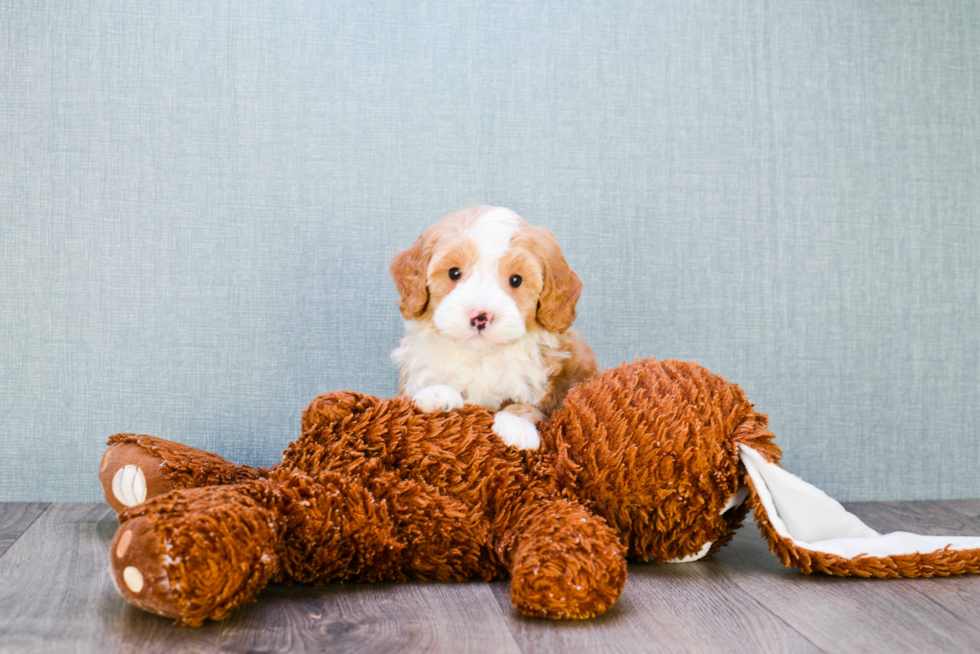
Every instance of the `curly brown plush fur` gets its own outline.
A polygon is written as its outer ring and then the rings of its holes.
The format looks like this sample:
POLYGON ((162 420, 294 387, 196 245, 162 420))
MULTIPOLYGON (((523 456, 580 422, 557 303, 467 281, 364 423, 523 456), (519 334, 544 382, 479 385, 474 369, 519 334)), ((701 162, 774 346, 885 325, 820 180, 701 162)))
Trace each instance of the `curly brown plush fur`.
MULTIPOLYGON (((761 526, 785 563, 842 574, 888 574, 843 560, 815 559, 773 530, 739 459, 739 445, 747 445, 772 464, 781 456, 765 421, 737 386, 692 363, 647 360, 624 365, 599 375, 571 391, 563 404, 540 429, 542 448, 534 453, 507 448, 492 432, 493 413, 473 404, 443 415, 421 413, 408 398, 380 399, 346 391, 317 397, 303 414, 302 436, 285 450, 282 461, 269 470, 235 466, 216 455, 150 437, 127 434, 112 437, 99 474, 109 503, 123 511, 111 549, 113 575, 123 595, 132 603, 190 626, 221 617, 254 597, 269 582, 323 583, 337 581, 457 580, 511 577, 512 604, 524 614, 550 618, 586 618, 603 613, 616 601, 626 581, 626 558, 659 561, 709 554, 728 542, 746 514, 749 504, 731 500, 747 483, 761 526), (124 508, 120 496, 136 506, 124 508)), ((953 556, 954 572, 967 570, 953 556)))

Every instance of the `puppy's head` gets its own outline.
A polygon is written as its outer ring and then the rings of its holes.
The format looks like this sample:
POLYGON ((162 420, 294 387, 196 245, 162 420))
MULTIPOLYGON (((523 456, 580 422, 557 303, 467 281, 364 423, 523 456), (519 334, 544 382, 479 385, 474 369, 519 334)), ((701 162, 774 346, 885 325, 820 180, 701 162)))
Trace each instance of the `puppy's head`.
POLYGON ((505 208, 479 206, 452 212, 430 228, 408 249, 393 258, 390 270, 401 297, 400 310, 406 320, 430 321, 440 333, 463 345, 479 348, 514 342, 530 330, 542 328, 560 333, 569 328, 575 317, 575 306, 581 291, 581 282, 565 261, 554 235, 546 229, 531 227, 515 213, 505 208))

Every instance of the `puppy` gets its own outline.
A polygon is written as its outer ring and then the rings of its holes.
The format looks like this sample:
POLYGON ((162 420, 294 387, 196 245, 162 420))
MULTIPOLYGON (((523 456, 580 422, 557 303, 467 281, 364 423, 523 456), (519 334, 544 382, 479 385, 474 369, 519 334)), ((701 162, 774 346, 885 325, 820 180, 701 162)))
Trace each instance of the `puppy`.
POLYGON ((395 256, 389 269, 400 294, 400 310, 405 320, 405 334, 391 356, 400 371, 399 395, 410 395, 418 407, 426 412, 449 411, 470 402, 497 411, 492 429, 508 445, 523 449, 538 449, 540 442, 536 425, 561 405, 568 390, 598 371, 591 348, 571 327, 582 283, 564 259, 554 235, 546 229, 533 227, 509 209, 478 205, 451 213, 432 226, 408 249, 395 256))

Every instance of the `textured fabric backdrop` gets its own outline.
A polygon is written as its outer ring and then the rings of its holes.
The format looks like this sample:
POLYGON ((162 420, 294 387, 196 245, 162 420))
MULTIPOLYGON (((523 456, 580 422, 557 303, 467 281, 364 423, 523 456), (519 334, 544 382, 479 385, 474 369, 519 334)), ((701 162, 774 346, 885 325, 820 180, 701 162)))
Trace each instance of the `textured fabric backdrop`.
POLYGON ((310 2, 3 2, 0 14, 0 500, 98 500, 96 469, 108 434, 133 430, 186 442, 250 464, 270 464, 298 430, 300 411, 316 393, 345 388, 392 396, 398 381, 387 356, 402 329, 387 263, 429 224, 451 209, 477 202, 503 205, 554 231, 585 284, 577 325, 606 367, 641 356, 693 358, 742 385, 761 411, 769 412, 788 467, 842 500, 980 497, 980 8, 971 1, 660 2, 310 2))

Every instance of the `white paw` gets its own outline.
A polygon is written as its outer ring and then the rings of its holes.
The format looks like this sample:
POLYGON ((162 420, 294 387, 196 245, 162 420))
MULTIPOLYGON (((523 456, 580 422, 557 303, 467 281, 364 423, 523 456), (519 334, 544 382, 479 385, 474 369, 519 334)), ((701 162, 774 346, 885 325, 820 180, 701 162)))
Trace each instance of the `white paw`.
POLYGON ((537 450, 540 446, 540 437, 534 423, 526 419, 505 411, 501 411, 495 414, 493 430, 506 445, 514 447, 520 450, 537 450))
POLYGON ((413 395, 413 401, 418 409, 426 413, 430 413, 442 411, 450 411, 464 406, 464 401, 460 393, 451 387, 443 385, 433 385, 423 388, 413 395))

